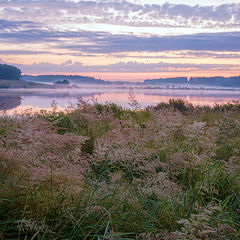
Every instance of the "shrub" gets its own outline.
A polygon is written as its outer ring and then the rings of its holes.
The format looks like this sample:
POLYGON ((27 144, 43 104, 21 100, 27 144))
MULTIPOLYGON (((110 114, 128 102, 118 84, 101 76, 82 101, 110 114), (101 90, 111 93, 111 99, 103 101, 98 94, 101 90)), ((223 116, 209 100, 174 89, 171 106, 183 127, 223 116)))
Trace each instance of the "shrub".
POLYGON ((0 116, 0 231, 2 239, 166 239, 239 239, 239 234, 240 150, 239 136, 240 126, 238 105, 232 106, 228 112, 212 108, 193 107, 185 102, 176 100, 161 104, 156 108, 137 109, 131 110, 122 108, 112 103, 102 104, 85 102, 80 99, 77 108, 66 113, 58 112, 22 115, 12 117, 0 116))

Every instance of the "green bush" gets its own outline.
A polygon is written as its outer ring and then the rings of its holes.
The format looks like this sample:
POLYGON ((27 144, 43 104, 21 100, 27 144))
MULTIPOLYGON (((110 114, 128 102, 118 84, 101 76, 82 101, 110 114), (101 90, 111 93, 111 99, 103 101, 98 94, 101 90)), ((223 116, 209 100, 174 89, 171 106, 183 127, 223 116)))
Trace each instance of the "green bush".
POLYGON ((89 105, 82 102, 77 109, 67 113, 46 113, 13 117, 0 116, 0 233, 2 239, 145 239, 163 239, 170 240, 185 239, 239 239, 240 203, 240 171, 239 167, 240 145, 239 135, 240 127, 238 105, 229 105, 221 107, 194 107, 179 99, 159 104, 154 108, 128 110, 111 103, 89 105), (185 114, 176 113, 173 109, 181 112, 185 114))

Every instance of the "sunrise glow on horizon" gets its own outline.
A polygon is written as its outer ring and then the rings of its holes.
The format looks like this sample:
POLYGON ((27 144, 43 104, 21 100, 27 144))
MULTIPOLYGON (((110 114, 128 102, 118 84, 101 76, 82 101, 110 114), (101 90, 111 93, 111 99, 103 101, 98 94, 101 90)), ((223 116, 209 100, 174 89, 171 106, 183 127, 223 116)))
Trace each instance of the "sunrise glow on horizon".
POLYGON ((23 74, 65 74, 91 76, 104 80, 119 81, 142 81, 146 79, 174 77, 219 76, 236 76, 240 74, 240 0, 216 0, 212 2, 204 0, 174 0, 166 1, 126 0, 122 1, 114 0, 81 1, 69 0, 27 0, 7 0, 0 2, 0 63, 12 64, 20 68, 23 74))

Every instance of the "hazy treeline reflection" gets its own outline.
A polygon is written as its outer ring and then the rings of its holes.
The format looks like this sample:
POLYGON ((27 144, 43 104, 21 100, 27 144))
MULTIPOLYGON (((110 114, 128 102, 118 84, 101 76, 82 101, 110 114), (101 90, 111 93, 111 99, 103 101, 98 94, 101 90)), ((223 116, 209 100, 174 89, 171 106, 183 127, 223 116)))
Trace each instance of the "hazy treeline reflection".
MULTIPOLYGON (((72 104, 75 104, 80 96, 86 99, 93 97, 100 103, 111 102, 118 104, 124 107, 129 107, 128 100, 130 89, 128 88, 122 88, 114 87, 114 88, 95 86, 88 87, 84 86, 78 89, 53 89, 10 89, 0 90, 0 110, 6 110, 13 109, 19 106, 29 106, 42 108, 46 108, 50 106, 52 101, 55 100, 60 107, 64 108, 72 104)), ((213 106, 215 103, 220 104, 232 101, 240 101, 240 91, 236 90, 235 91, 217 90, 188 90, 146 89, 134 88, 133 91, 137 100, 142 107, 145 107, 149 105, 154 105, 160 102, 166 102, 172 98, 180 98, 195 105, 209 105, 213 106)))

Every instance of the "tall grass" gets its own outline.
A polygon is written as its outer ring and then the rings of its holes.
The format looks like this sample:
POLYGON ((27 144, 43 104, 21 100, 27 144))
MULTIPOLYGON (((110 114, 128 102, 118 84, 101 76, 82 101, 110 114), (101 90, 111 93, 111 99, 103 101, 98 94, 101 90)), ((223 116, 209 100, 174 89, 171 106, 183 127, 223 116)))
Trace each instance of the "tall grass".
POLYGON ((130 110, 111 103, 104 104, 83 102, 80 98, 77 108, 67 113, 57 112, 12 117, 0 116, 0 235, 2 239, 176 239, 240 239, 240 104, 234 103, 212 107, 195 107, 180 100, 171 100, 167 103, 160 103, 156 106, 143 109, 137 108, 130 110))

